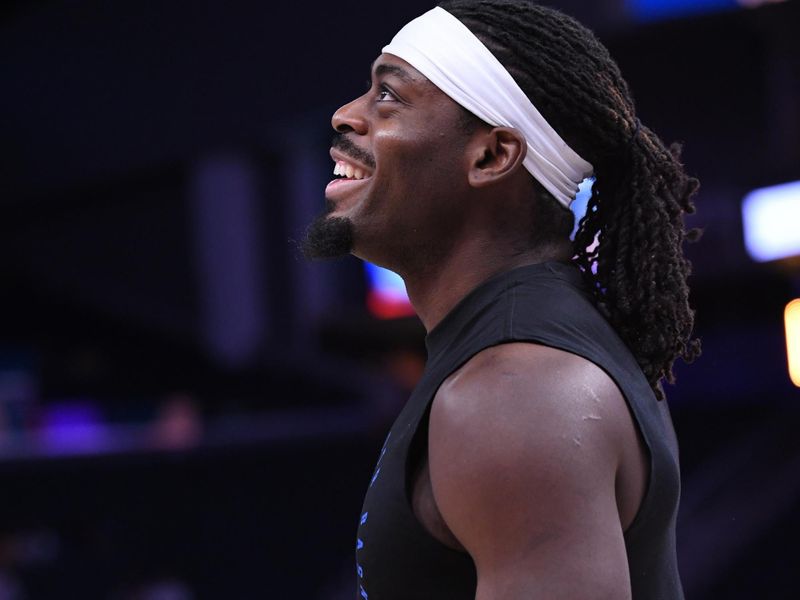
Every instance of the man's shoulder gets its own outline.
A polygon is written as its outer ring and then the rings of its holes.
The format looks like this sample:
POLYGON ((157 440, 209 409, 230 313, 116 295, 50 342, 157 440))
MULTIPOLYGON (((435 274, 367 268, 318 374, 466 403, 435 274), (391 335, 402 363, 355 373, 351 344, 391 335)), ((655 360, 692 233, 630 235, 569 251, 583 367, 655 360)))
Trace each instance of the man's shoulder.
POLYGON ((538 476, 582 479, 590 487, 604 481, 613 481, 616 471, 632 440, 630 412, 624 398, 613 380, 600 367, 580 356, 544 345, 529 343, 507 343, 488 348, 477 354, 443 383, 432 402, 429 424, 429 448, 432 456, 469 456, 475 471, 489 472, 497 468, 509 475, 531 478, 530 485, 535 485, 538 476), (467 455, 458 449, 470 447, 467 455))
POLYGON ((445 380, 435 396, 432 410, 440 417, 456 419, 465 425, 474 419, 476 426, 486 419, 501 420, 507 417, 517 422, 520 428, 532 432, 558 425, 565 431, 581 430, 591 421, 594 429, 606 430, 613 435, 613 424, 628 410, 619 388, 604 370, 587 359, 566 351, 535 343, 515 342, 501 344, 487 348, 478 353, 445 380))

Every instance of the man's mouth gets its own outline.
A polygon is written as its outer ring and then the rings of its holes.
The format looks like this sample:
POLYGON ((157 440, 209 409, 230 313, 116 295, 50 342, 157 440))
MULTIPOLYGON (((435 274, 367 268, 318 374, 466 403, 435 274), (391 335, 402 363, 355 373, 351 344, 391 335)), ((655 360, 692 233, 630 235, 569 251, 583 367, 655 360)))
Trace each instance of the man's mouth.
POLYGON ((353 165, 341 160, 337 160, 334 167, 333 174, 342 178, 359 180, 367 178, 369 175, 365 170, 358 166, 353 165))
POLYGON ((362 166, 348 161, 341 153, 336 153, 336 156, 332 156, 335 162, 333 173, 335 177, 327 186, 325 192, 326 198, 338 202, 347 201, 346 199, 349 195, 350 188, 356 188, 370 178, 372 173, 362 166))
POLYGON ((336 147, 330 148, 330 155, 335 164, 334 165, 333 174, 339 178, 353 180, 361 180, 369 178, 372 174, 372 170, 371 165, 366 167, 364 161, 360 160, 351 156, 351 155, 336 147))
POLYGON ((333 146, 329 152, 334 163, 333 174, 335 178, 328 184, 325 190, 325 197, 329 200, 335 202, 338 209, 344 210, 358 200, 352 193, 368 184, 366 180, 370 179, 373 173, 372 165, 366 166, 363 162, 352 157, 341 149, 333 146))

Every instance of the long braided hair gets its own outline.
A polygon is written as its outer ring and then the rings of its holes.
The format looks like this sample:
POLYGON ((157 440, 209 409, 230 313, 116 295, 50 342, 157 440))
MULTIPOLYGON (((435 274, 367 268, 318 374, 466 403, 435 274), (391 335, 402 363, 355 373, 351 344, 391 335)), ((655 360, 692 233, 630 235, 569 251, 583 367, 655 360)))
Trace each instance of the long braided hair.
POLYGON ((500 60, 545 118, 578 154, 593 164, 595 171, 592 195, 574 240, 574 257, 600 309, 631 350, 658 398, 663 399, 662 378, 674 384, 673 364, 679 356, 689 363, 700 354, 699 340, 692 339, 694 313, 689 305, 687 279, 691 266, 683 254, 683 241, 697 239, 698 232, 684 229, 683 214, 695 212, 691 198, 700 184, 685 173, 677 143, 668 147, 638 119, 628 86, 610 53, 592 32, 562 12, 522 0, 447 0, 440 5, 464 23, 500 60))

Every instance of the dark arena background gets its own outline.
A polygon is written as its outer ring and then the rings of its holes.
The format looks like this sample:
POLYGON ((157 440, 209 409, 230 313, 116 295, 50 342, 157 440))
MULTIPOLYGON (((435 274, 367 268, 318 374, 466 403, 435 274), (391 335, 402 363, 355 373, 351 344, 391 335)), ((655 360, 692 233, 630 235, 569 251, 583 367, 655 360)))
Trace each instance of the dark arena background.
MULTIPOLYGON (((19 0, 0 4, 0 600, 77 599, 170 600, 252 598, 334 600, 355 598, 354 543, 360 504, 386 430, 420 373, 424 360, 423 329, 395 298, 386 296, 356 259, 310 265, 300 257, 295 240, 323 204, 323 188, 332 175, 330 114, 341 104, 362 92, 371 61, 401 25, 433 6, 427 2, 270 3, 258 0, 165 1, 19 0)), ((790 380, 788 348, 800 345, 787 305, 800 295, 800 192, 789 184, 800 178, 800 2, 556 0, 550 2, 591 26, 612 51, 631 85, 642 120, 666 140, 684 142, 684 162, 703 183, 690 224, 705 229, 701 243, 691 246, 693 302, 705 353, 694 365, 677 367, 678 384, 666 388, 682 449, 683 499, 678 530, 681 571, 688 599, 796 598, 800 518, 800 366, 790 380), (786 242, 775 253, 762 249, 764 220, 768 239, 786 242), (769 217, 771 197, 781 208, 769 217)))

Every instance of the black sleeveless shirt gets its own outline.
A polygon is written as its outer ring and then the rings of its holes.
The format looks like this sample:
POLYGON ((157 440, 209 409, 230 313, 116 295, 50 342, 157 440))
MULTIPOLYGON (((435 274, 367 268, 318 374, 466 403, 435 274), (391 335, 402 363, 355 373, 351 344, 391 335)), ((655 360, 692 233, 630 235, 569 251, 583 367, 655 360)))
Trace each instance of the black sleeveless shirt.
POLYGON ((358 599, 363 600, 474 600, 476 591, 476 571, 470 555, 448 548, 430 535, 416 519, 411 504, 410 455, 422 439, 423 452, 427 442, 427 422, 431 400, 445 379, 481 350, 497 344, 522 341, 542 344, 579 355, 598 365, 615 381, 629 405, 650 454, 650 476, 642 506, 624 536, 634 600, 674 600, 683 598, 676 559, 675 524, 679 494, 679 474, 677 445, 666 402, 658 402, 631 353, 594 306, 583 285, 581 275, 574 267, 558 263, 545 263, 521 267, 493 277, 466 296, 427 336, 428 361, 422 378, 388 434, 366 494, 357 536, 358 599))

